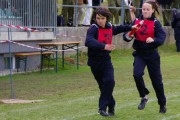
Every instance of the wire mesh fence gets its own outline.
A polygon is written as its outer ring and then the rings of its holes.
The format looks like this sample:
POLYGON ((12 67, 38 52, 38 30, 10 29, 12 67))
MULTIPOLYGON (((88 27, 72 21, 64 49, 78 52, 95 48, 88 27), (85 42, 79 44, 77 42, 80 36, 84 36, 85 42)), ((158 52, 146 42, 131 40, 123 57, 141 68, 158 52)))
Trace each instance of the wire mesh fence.
POLYGON ((37 28, 35 29, 42 28, 52 28, 56 27, 57 19, 57 9, 56 0, 0 0, 0 23, 3 24, 10 24, 23 26, 33 28, 37 28))

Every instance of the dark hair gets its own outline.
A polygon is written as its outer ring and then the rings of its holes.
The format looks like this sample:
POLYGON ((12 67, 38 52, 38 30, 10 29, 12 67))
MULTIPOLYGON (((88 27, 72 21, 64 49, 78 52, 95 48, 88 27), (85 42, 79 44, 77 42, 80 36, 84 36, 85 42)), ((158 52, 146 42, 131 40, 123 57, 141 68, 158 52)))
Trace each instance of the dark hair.
POLYGON ((96 9, 93 14, 93 18, 95 21, 97 13, 99 15, 105 16, 107 19, 108 22, 112 16, 112 14, 108 9, 101 7, 100 7, 96 9))
POLYGON ((153 16, 155 16, 155 12, 157 12, 159 14, 158 6, 157 3, 151 0, 148 0, 143 3, 146 3, 151 4, 153 9, 156 11, 153 13, 153 16))

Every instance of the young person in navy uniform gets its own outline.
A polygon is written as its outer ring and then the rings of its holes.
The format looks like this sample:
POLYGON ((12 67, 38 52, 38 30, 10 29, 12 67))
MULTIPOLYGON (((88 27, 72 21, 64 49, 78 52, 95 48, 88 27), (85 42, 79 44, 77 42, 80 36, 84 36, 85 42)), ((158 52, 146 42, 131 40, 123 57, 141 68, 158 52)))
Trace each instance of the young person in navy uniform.
POLYGON ((100 91, 99 104, 99 109, 98 113, 103 116, 114 116, 115 102, 113 95, 113 90, 115 85, 114 74, 114 69, 111 60, 110 54, 111 52, 115 47, 112 43, 112 36, 122 32, 127 32, 131 30, 132 28, 136 28, 136 26, 126 26, 122 25, 118 26, 113 26, 113 25, 109 23, 110 17, 112 17, 112 16, 109 10, 105 8, 100 7, 95 10, 93 14, 95 22, 95 24, 92 24, 88 30, 87 33, 86 37, 85 46, 88 47, 88 65, 89 65, 94 76, 99 86, 100 91), (108 112, 106 112, 107 107, 108 108, 108 112))
POLYGON ((176 41, 176 51, 179 52, 180 52, 180 9, 175 9, 174 7, 173 12, 172 19, 171 23, 172 27, 174 30, 174 37, 176 41))
POLYGON ((155 12, 159 13, 157 4, 155 2, 151 1, 147 1, 143 3, 142 10, 142 15, 139 19, 135 19, 133 24, 139 24, 143 19, 143 23, 140 28, 138 28, 134 34, 134 36, 129 36, 129 32, 123 35, 125 41, 129 41, 135 38, 134 40, 133 47, 135 50, 133 53, 134 59, 133 67, 134 65, 133 74, 134 78, 140 97, 142 98, 140 104, 138 105, 138 109, 140 110, 144 109, 148 99, 147 95, 149 94, 149 90, 146 88, 143 77, 145 68, 147 65, 148 72, 154 89, 158 100, 158 104, 160 105, 159 113, 166 113, 166 98, 164 92, 164 88, 162 80, 162 76, 160 66, 160 56, 158 52, 157 48, 164 43, 166 36, 166 35, 162 27, 160 22, 155 18, 155 12))

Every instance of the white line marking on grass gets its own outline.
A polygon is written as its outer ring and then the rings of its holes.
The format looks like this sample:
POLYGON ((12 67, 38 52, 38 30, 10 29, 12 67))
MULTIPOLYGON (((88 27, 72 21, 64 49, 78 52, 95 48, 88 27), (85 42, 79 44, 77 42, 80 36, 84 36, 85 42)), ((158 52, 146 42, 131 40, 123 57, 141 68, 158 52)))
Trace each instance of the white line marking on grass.
POLYGON ((177 115, 169 116, 168 117, 161 119, 164 120, 170 120, 175 118, 179 118, 180 116, 180 114, 175 114, 177 115))

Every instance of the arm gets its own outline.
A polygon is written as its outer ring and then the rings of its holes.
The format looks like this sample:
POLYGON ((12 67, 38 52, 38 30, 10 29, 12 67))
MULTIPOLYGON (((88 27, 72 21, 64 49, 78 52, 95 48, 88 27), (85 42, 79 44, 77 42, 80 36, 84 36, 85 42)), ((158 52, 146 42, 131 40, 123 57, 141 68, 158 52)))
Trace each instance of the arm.
POLYGON ((166 34, 163 28, 162 27, 161 23, 159 21, 155 21, 155 34, 154 43, 152 43, 156 46, 159 46, 163 44, 166 38, 166 34))
POLYGON ((130 25, 121 25, 119 26, 112 26, 113 28, 113 35, 116 35, 123 32, 127 32, 131 30, 132 30, 132 26, 130 25))
MULTIPOLYGON (((123 36, 123 40, 127 42, 129 42, 134 39, 134 34, 133 36, 129 36, 129 35, 131 31, 124 33, 123 36)), ((135 26, 135 20, 134 20, 131 25, 134 26, 135 26)))
POLYGON ((176 9, 173 9, 172 16, 172 18, 171 22, 172 28, 175 28, 176 24, 176 17, 175 13, 176 9))
POLYGON ((98 29, 94 26, 93 26, 89 28, 87 32, 85 43, 85 46, 89 48, 96 49, 100 49, 101 50, 105 48, 105 44, 104 43, 100 43, 97 39, 98 33, 98 29))
POLYGON ((129 6, 130 13, 131 21, 133 22, 136 18, 135 14, 134 13, 136 10, 137 9, 133 6, 129 6))
POLYGON ((127 42, 129 42, 133 40, 135 38, 133 37, 129 37, 128 33, 129 34, 129 32, 124 34, 123 35, 123 40, 127 42))

